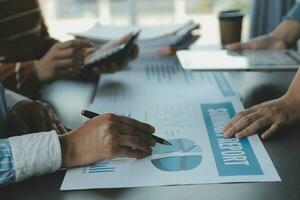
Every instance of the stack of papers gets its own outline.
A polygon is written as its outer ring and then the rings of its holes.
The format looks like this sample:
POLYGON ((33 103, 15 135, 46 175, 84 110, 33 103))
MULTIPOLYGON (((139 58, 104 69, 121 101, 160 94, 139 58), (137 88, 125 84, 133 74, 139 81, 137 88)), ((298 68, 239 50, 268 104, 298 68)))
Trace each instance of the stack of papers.
POLYGON ((140 56, 151 55, 156 55, 163 56, 170 55, 174 54, 176 50, 182 49, 186 49, 200 37, 194 32, 194 31, 199 29, 199 25, 191 20, 190 20, 185 23, 180 25, 146 26, 142 27, 134 26, 104 26, 97 24, 93 27, 85 32, 79 33, 70 33, 79 38, 84 38, 93 41, 96 45, 100 46, 109 41, 118 39, 129 33, 137 31, 139 28, 141 31, 139 39, 138 44, 140 48, 140 56))

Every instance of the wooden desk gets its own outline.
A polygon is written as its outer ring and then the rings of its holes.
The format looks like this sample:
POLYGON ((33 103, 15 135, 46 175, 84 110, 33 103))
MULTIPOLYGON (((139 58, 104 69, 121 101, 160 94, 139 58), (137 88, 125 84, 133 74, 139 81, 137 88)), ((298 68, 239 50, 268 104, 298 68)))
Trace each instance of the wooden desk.
MULTIPOLYGON (((119 199, 126 200, 142 200, 193 199, 205 199, 218 200, 216 199, 245 200, 264 200, 268 199, 277 200, 287 199, 292 200, 298 200, 300 195, 300 186, 299 182, 300 174, 300 128, 290 128, 275 136, 270 141, 263 142, 283 182, 275 183, 245 183, 223 184, 177 186, 154 187, 123 189, 109 189, 77 191, 69 191, 63 192, 59 191, 64 175, 63 171, 40 177, 33 178, 29 180, 0 189, 0 200, 8 199, 9 200, 19 199, 26 200, 83 200, 119 199)), ((230 75, 238 88, 242 97, 246 107, 282 95, 287 88, 294 74, 293 72, 231 72, 230 75)), ((92 84, 88 84, 68 82, 57 82, 44 90, 43 97, 53 104, 55 108, 60 110, 59 114, 68 125, 75 127, 79 125, 82 121, 78 114, 82 108, 86 106, 90 101, 95 88, 92 84)))

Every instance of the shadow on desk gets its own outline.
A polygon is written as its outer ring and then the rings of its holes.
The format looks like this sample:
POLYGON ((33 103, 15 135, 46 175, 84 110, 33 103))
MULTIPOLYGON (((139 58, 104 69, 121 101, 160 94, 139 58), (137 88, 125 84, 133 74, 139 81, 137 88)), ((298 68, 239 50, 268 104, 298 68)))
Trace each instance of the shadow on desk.
POLYGON ((41 92, 41 96, 42 100, 48 103, 52 106, 59 117, 67 126, 71 128, 75 128, 81 125, 85 120, 80 114, 82 109, 86 108, 92 100, 97 87, 97 82, 70 81, 60 80, 47 85, 43 88, 41 92))

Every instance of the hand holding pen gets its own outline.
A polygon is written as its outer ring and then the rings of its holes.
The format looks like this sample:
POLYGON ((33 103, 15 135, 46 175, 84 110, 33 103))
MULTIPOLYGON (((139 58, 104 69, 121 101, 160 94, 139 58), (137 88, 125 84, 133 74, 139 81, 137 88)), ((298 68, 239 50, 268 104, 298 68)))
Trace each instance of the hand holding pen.
POLYGON ((152 152, 152 148, 156 143, 152 136, 155 130, 151 125, 123 116, 112 114, 104 114, 99 116, 94 117, 83 124, 78 128, 74 129, 68 134, 66 134, 59 138, 62 151, 62 167, 73 167, 86 165, 100 161, 123 157, 130 158, 142 158, 151 154, 152 152))
MULTIPOLYGON (((86 110, 82 110, 81 114, 86 117, 90 119, 95 117, 100 115, 91 111, 86 110)), ((166 140, 162 138, 158 137, 154 135, 152 135, 152 138, 158 143, 165 145, 171 145, 171 143, 170 143, 166 140)))

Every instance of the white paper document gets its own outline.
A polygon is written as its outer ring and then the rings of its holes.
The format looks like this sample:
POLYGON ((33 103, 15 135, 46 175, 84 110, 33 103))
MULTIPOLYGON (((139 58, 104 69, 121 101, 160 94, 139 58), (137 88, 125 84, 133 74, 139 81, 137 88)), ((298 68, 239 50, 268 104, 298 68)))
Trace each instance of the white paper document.
POLYGON ((248 182, 281 181, 272 162, 258 136, 254 135, 240 140, 236 138, 224 139, 222 129, 227 122, 238 112, 244 109, 240 100, 225 74, 203 73, 195 73, 188 75, 183 75, 184 71, 176 67, 176 63, 167 62, 152 64, 151 70, 148 64, 138 64, 125 71, 111 75, 106 75, 101 78, 99 88, 94 101, 88 109, 100 113, 111 112, 132 117, 139 120, 152 124, 156 129, 155 135, 166 139, 173 145, 169 146, 158 144, 154 147, 152 155, 142 159, 117 159, 100 162, 92 165, 68 170, 62 185, 61 190, 73 190, 99 188, 118 188, 189 184, 225 183, 232 182, 248 182), (164 66, 171 69, 152 69, 164 66))

